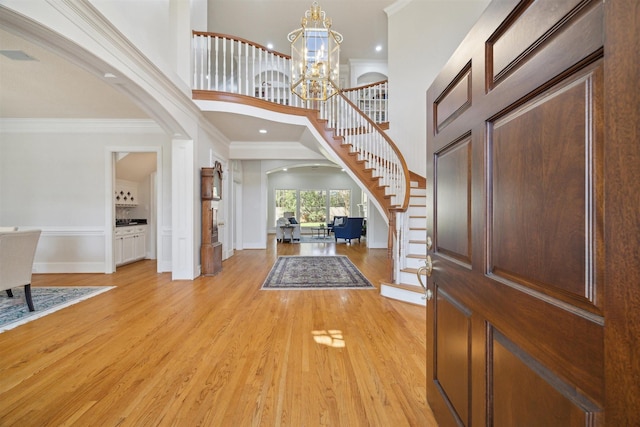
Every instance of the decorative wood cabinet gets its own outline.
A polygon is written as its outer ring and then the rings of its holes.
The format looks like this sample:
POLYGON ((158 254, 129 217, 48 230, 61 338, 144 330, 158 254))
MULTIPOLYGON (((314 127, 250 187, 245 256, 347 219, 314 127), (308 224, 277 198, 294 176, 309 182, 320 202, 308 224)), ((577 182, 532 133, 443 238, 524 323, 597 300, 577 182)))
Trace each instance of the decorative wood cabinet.
POLYGON ((222 166, 219 162, 215 162, 215 166, 212 168, 201 168, 201 200, 221 200, 222 196, 222 166))
POLYGON ((203 275, 214 275, 222 270, 222 243, 218 241, 218 214, 217 201, 221 200, 222 192, 222 166, 218 161, 213 168, 202 168, 201 173, 202 224, 201 265, 201 270, 203 275))

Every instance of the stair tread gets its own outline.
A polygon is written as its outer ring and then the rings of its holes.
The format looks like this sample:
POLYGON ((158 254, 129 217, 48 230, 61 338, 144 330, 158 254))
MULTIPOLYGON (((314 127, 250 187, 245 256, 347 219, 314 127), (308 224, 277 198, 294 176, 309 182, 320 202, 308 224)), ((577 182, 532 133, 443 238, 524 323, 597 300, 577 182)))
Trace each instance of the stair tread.
MULTIPOLYGON (((400 271, 404 273, 416 274, 417 275, 418 270, 417 268, 405 267, 406 268, 402 268, 400 271)), ((426 270, 423 270, 421 274, 422 275, 426 275, 426 270)))
POLYGON ((422 240, 415 239, 411 239, 410 238, 409 243, 416 244, 425 244, 425 246, 427 242, 426 239, 422 240))
POLYGON ((413 254, 407 254, 406 256, 407 258, 422 259, 426 259, 427 254, 415 254, 411 253, 413 254))
POLYGON ((424 292, 423 288, 419 285, 404 284, 402 283, 396 284, 385 282, 381 282, 381 285, 383 285, 396 288, 401 289, 412 292, 416 292, 421 294, 425 293, 424 292))

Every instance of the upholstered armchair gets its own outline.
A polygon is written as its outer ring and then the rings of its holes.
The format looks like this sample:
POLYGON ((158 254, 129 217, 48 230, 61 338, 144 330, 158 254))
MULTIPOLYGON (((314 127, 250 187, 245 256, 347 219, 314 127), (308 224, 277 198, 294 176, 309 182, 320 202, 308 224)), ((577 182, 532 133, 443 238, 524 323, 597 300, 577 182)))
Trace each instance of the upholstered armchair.
POLYGON ((0 232, 0 291, 5 290, 9 297, 13 297, 12 289, 17 287, 24 286, 25 296, 28 307, 31 312, 35 310, 33 304, 31 292, 31 280, 33 265, 36 249, 41 232, 41 230, 25 230, 23 231, 8 231, 0 232))
POLYGON ((333 228, 335 225, 342 226, 346 221, 348 217, 346 216, 334 216, 333 220, 332 221, 328 223, 328 232, 329 234, 333 232, 333 228))
POLYGON ((288 218, 282 217, 277 220, 276 227, 276 237, 277 241, 283 241, 286 239, 300 240, 301 231, 300 230, 300 224, 292 217, 288 218))
POLYGON ((334 221, 333 231, 336 243, 339 237, 340 238, 344 239, 351 243, 351 239, 356 239, 357 237, 359 243, 362 233, 362 229, 364 218, 360 217, 348 217, 345 222, 341 225, 336 225, 334 221))

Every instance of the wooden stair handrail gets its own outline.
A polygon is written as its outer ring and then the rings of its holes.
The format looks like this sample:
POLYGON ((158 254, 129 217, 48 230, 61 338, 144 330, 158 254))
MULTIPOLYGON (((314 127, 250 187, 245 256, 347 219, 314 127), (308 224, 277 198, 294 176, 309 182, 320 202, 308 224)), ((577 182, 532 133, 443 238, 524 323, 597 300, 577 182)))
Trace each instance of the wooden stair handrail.
MULTIPOLYGON (((380 126, 367 115, 361 112, 363 117, 383 138, 392 149, 394 153, 395 153, 401 164, 405 180, 405 188, 407 189, 405 192, 404 199, 400 207, 393 209, 396 211, 405 211, 408 207, 410 195, 410 174, 405 159, 396 145, 393 141, 380 126)), ((347 103, 353 108, 358 111, 360 111, 358 107, 345 95, 341 92, 338 96, 342 96, 347 103)))
POLYGON ((239 37, 220 33, 196 31, 192 31, 192 35, 197 36, 217 37, 221 39, 225 39, 237 41, 257 48, 274 55, 290 60, 291 56, 268 48, 268 47, 262 45, 239 37))

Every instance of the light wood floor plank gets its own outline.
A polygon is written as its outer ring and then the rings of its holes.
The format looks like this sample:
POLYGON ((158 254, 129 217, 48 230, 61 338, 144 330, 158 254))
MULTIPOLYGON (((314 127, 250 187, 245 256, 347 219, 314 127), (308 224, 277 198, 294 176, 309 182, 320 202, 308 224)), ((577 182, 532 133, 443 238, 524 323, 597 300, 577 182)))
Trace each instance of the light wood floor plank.
POLYGON ((170 273, 157 274, 154 261, 144 261, 118 268, 116 274, 34 274, 32 286, 117 286, 112 290, 6 332, 0 334, 0 426, 77 425, 114 426, 436 426, 426 402, 426 309, 380 297, 379 290, 349 290, 267 291, 260 288, 278 255, 347 255, 375 286, 386 278, 388 262, 385 249, 367 249, 364 243, 277 244, 272 237, 267 250, 243 250, 223 262, 223 271, 214 277, 200 277, 193 281, 171 281, 170 273))

